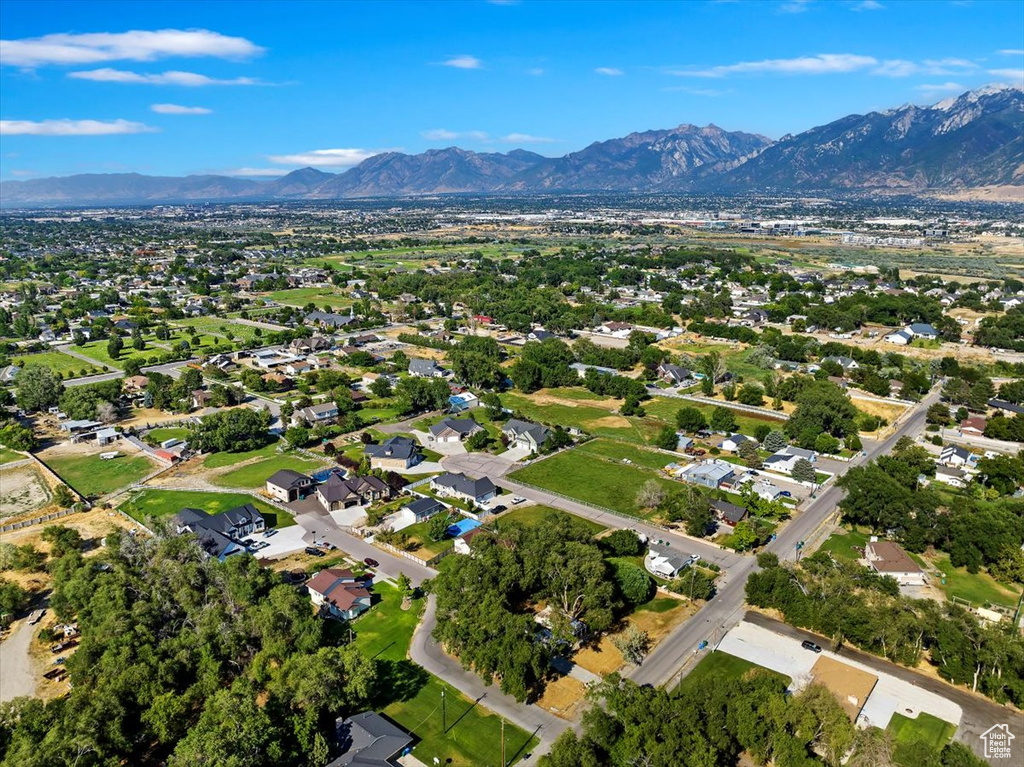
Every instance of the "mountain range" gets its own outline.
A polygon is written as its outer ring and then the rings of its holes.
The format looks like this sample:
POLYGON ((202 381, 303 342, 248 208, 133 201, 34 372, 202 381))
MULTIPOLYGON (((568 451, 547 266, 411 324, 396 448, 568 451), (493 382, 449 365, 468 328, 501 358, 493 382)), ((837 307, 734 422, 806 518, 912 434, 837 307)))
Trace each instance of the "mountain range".
POLYGON ((0 183, 0 201, 4 206, 266 200, 320 200, 447 193, 652 192, 840 191, 957 192, 991 186, 1021 186, 1024 194, 1024 90, 1018 87, 990 86, 924 107, 908 105, 896 109, 850 116, 774 141, 761 135, 685 124, 672 129, 647 131, 599 142, 563 156, 551 158, 523 150, 500 153, 478 153, 454 147, 411 155, 399 152, 381 153, 338 175, 306 167, 268 182, 220 175, 161 177, 134 174, 90 174, 0 183))

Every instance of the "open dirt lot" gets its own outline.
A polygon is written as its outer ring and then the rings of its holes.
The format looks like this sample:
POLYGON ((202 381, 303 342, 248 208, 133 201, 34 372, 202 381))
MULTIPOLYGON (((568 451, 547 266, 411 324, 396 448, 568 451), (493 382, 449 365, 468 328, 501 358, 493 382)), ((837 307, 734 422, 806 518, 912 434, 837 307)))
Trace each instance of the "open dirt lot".
MULTIPOLYGON (((118 529, 125 530, 137 528, 137 524, 117 512, 97 508, 90 511, 75 514, 50 522, 0 534, 0 542, 18 545, 31 544, 41 551, 49 553, 50 544, 42 540, 41 535, 46 526, 51 525, 63 526, 77 530, 85 543, 85 553, 87 557, 90 552, 97 551, 108 534, 118 529)), ((13 573, 7 573, 8 578, 13 573)))
POLYGON ((574 720, 586 693, 586 686, 574 677, 564 676, 546 685, 544 693, 537 702, 538 706, 563 719, 574 720))
POLYGON ((51 492, 48 484, 34 462, 18 463, 14 468, 0 467, 0 520, 5 521, 38 511, 50 505, 51 501, 51 492))

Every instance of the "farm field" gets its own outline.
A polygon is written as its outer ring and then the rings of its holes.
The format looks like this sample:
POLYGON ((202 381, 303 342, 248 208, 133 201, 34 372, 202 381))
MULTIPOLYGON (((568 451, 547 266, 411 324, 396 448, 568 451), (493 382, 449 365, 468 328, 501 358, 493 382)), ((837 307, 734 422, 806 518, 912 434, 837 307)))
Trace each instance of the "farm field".
MULTIPOLYGON (((379 688, 385 692, 377 703, 385 714, 419 739, 412 752, 423 764, 432 764, 435 758, 442 764, 466 767, 501 763, 501 720, 485 708, 486 700, 479 705, 407 659, 408 649, 423 606, 423 599, 414 600, 410 609, 403 611, 401 607, 402 596, 397 589, 385 583, 376 583, 372 590, 382 597, 377 604, 353 623, 356 646, 368 656, 379 661, 384 678, 379 688), (445 691, 447 716, 444 723, 440 707, 442 687, 445 691)), ((507 764, 513 764, 536 745, 536 739, 507 722, 504 728, 507 764)))
POLYGON ((91 365, 81 360, 59 351, 45 351, 12 358, 13 365, 22 366, 29 364, 40 364, 52 370, 63 378, 73 378, 85 375, 103 372, 99 365, 91 365))
POLYGON ((120 507, 132 517, 141 522, 151 519, 159 520, 172 516, 184 508, 197 508, 214 514, 249 503, 253 504, 264 517, 268 527, 282 528, 295 524, 293 517, 287 513, 273 507, 248 494, 169 490, 150 488, 141 491, 120 507))
POLYGON ((572 449, 518 470, 509 475, 510 479, 523 482, 585 502, 637 517, 644 516, 635 501, 637 493, 648 480, 653 479, 667 490, 677 489, 679 484, 660 476, 650 469, 608 461, 595 460, 594 454, 572 449))

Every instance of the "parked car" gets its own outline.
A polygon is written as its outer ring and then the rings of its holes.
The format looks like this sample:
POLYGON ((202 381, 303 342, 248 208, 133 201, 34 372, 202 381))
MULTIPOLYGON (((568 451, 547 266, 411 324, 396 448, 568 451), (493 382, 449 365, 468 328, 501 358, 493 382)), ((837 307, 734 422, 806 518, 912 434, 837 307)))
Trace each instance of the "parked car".
POLYGON ((501 513, 507 510, 507 507, 503 505, 496 505, 491 510, 492 513, 497 514, 501 513))
POLYGON ((780 491, 780 495, 783 497, 792 497, 791 491, 787 491, 783 490, 784 491, 780 491))
POLYGON ((801 648, 817 653, 821 653, 823 648, 819 645, 809 640, 804 640, 801 644, 801 648))
POLYGON ((263 538, 269 538, 277 534, 278 530, 276 528, 272 528, 267 530, 263 534, 263 538))
POLYGON ((517 505, 523 503, 526 499, 523 497, 518 496, 514 496, 511 501, 512 505, 517 505))
POLYGON ((363 561, 366 566, 375 568, 379 567, 379 562, 373 558, 367 557, 363 561))
POLYGON ((304 552, 312 556, 321 557, 325 556, 325 553, 319 549, 312 547, 305 547, 304 552))

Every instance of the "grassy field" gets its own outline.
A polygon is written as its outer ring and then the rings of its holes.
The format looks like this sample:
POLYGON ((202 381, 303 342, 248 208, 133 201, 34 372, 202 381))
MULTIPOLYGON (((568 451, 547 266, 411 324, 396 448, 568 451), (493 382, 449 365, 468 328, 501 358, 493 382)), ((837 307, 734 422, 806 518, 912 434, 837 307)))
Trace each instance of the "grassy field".
POLYGON ((212 477, 210 481, 216 485, 229 488, 261 488, 265 485, 266 479, 276 472, 283 469, 290 469, 306 473, 313 471, 320 463, 296 454, 274 456, 257 462, 241 466, 226 473, 212 477))
POLYGON ((145 437, 146 443, 157 447, 163 442, 172 439, 178 439, 185 440, 189 437, 190 433, 189 429, 182 427, 163 427, 156 428, 147 433, 145 437))
POLYGON ((184 508, 198 508, 214 514, 249 503, 253 504, 264 517, 268 527, 286 527, 296 524, 292 516, 269 505, 250 495, 245 494, 151 489, 146 489, 132 498, 121 507, 131 516, 141 522, 151 519, 157 520, 172 516, 184 508))
POLYGON ((432 541, 429 536, 429 521, 423 521, 402 529, 402 532, 408 535, 411 541, 416 541, 419 545, 419 551, 431 557, 449 549, 454 545, 454 540, 450 538, 446 538, 439 541, 432 541))
POLYGON ((561 516, 572 517, 575 522, 590 529, 595 536, 608 528, 596 522, 571 515, 564 511, 543 505, 532 505, 523 507, 513 507, 511 511, 502 514, 495 521, 499 524, 506 522, 513 521, 529 526, 545 524, 552 518, 561 516))
POLYGON ((853 548, 857 547, 863 549, 869 538, 868 534, 853 530, 841 529, 834 532, 817 550, 829 552, 837 561, 854 562, 861 558, 862 554, 853 548))
POLYGON ((894 740, 893 758, 895 763, 909 767, 926 763, 930 764, 939 763, 939 754, 952 738, 956 730, 956 726, 922 711, 916 718, 909 718, 898 713, 894 713, 887 728, 894 740), (931 758, 927 762, 922 759, 922 745, 924 750, 929 751, 931 758))
POLYGON ((667 490, 678 489, 678 484, 659 476, 652 470, 605 460, 595 460, 594 454, 573 450, 569 450, 514 472, 508 478, 527 483, 586 502, 635 516, 643 516, 635 501, 636 495, 646 481, 653 478, 667 490))
MULTIPOLYGON (((697 402, 661 397, 654 397, 649 401, 642 403, 649 416, 674 426, 676 414, 683 407, 694 407, 703 413, 709 421, 716 406, 697 402)), ((765 416, 759 416, 737 410, 732 410, 739 432, 752 437, 759 425, 766 424, 775 429, 780 429, 785 421, 765 416)))
MULTIPOLYGON (((384 583, 376 583, 373 589, 382 598, 373 608, 353 623, 356 646, 368 656, 377 660, 381 667, 383 699, 376 702, 385 714, 419 739, 412 752, 422 763, 431 764, 435 758, 442 764, 464 767, 499 764, 501 760, 501 723, 499 718, 481 705, 464 697, 456 690, 408 660, 408 649, 423 606, 422 600, 416 600, 408 611, 401 610, 402 597, 398 590, 384 583), (442 723, 441 690, 445 689, 446 715, 442 723)), ((511 724, 505 724, 506 763, 512 764, 535 747, 537 740, 511 724)))
POLYGON ((23 454, 0 445, 0 464, 4 464, 22 460, 27 458, 27 456, 23 454))
POLYGON ((602 436, 642 444, 650 442, 664 424, 654 419, 641 419, 620 416, 617 412, 622 403, 613 399, 593 397, 602 405, 588 404, 589 398, 575 396, 576 390, 555 389, 528 395, 513 393, 505 393, 500 396, 503 405, 518 412, 527 419, 553 425, 578 428, 596 436, 602 436))
MULTIPOLYGON (((145 364, 151 356, 158 356, 166 353, 168 350, 149 344, 147 349, 140 351, 134 350, 131 345, 131 339, 122 339, 125 343, 118 360, 111 358, 107 351, 108 340, 91 342, 79 347, 75 347, 75 351, 94 360, 101 365, 118 370, 123 369, 125 363, 128 359, 137 358, 145 364)), ((87 364, 76 360, 81 365, 87 364)))
MULTIPOLYGON (((227 332, 231 333, 236 340, 248 341, 255 337, 255 327, 221 318, 215 317, 197 317, 173 321, 173 327, 185 327, 194 328, 201 334, 210 334, 225 337, 227 332)), ((173 341, 179 341, 183 338, 188 339, 188 335, 184 333, 176 333, 173 341)))
POLYGON ((46 351, 18 357, 12 359, 13 364, 20 366, 28 364, 39 364, 49 368, 64 378, 72 378, 86 375, 103 372, 99 365, 93 365, 58 351, 46 351))
POLYGON ((202 465, 206 468, 213 469, 233 465, 257 457, 270 457, 277 454, 278 442, 273 442, 263 447, 255 450, 239 452, 223 452, 213 453, 205 457, 202 465))
POLYGON ((266 296, 281 304, 302 307, 313 301, 318 309, 322 309, 326 305, 334 309, 347 308, 354 303, 352 299, 331 288, 319 287, 307 287, 281 290, 272 292, 266 296))
POLYGON ((103 460, 97 454, 89 456, 65 455, 42 458, 61 478, 82 495, 88 497, 101 496, 126 486, 143 478, 155 469, 156 465, 144 456, 120 456, 112 460, 103 460))
POLYGON ((660 470, 675 460, 672 456, 668 454, 640 448, 625 443, 599 438, 585 443, 577 447, 578 451, 601 459, 619 462, 629 460, 632 464, 656 470, 660 470))
MULTIPOLYGON (((684 694, 688 691, 712 685, 718 680, 737 679, 742 677, 748 672, 761 667, 746 660, 718 651, 713 651, 702 659, 698 664, 681 682, 672 693, 678 695, 684 694)), ((789 682, 788 678, 776 672, 764 670, 768 673, 775 674, 789 682)))
POLYGON ((957 568, 952 565, 948 555, 944 553, 938 553, 926 557, 926 561, 942 573, 942 580, 934 583, 945 592, 947 596, 967 600, 977 606, 987 603, 993 603, 1011 607, 1015 606, 1020 596, 1020 589, 1010 588, 998 582, 984 570, 971 575, 964 567, 957 568))

